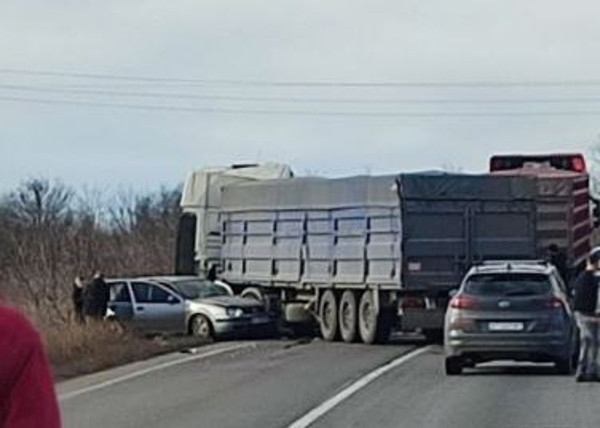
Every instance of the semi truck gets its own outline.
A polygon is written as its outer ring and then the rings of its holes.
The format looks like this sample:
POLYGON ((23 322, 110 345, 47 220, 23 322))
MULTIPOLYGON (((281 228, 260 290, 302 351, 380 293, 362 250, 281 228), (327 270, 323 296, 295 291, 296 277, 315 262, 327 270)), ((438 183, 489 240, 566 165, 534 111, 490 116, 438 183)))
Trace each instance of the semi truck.
POLYGON ((269 164, 244 166, 195 172, 185 184, 182 200, 183 213, 178 233, 177 273, 207 275, 212 269, 238 293, 263 301, 275 317, 292 324, 316 319, 323 339, 372 343, 386 340, 394 327, 409 331, 419 330, 432 339, 440 338, 450 291, 458 286, 464 273, 475 263, 491 259, 532 259, 544 257, 548 245, 555 244, 567 254, 570 268, 580 265, 589 246, 589 209, 585 215, 578 200, 581 177, 546 176, 514 170, 481 174, 418 173, 378 176, 359 176, 335 179, 311 177, 296 178, 288 165, 269 164), (548 180, 558 186, 560 192, 547 184, 548 180), (575 223, 587 225, 575 229, 575 223))

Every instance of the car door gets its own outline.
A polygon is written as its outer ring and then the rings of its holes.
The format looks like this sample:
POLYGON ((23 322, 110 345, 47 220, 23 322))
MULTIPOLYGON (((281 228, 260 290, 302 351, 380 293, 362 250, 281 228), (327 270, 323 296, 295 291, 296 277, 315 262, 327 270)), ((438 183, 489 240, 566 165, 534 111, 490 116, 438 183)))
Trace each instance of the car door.
POLYGON ((182 299, 171 291, 157 284, 149 282, 136 281, 132 283, 133 293, 135 298, 134 315, 136 325, 142 330, 152 332, 182 332, 185 328, 185 324, 184 303, 182 299))
POLYGON ((116 319, 123 322, 133 322, 134 311, 131 291, 127 281, 115 281, 108 283, 110 290, 110 297, 108 307, 113 312, 116 319))

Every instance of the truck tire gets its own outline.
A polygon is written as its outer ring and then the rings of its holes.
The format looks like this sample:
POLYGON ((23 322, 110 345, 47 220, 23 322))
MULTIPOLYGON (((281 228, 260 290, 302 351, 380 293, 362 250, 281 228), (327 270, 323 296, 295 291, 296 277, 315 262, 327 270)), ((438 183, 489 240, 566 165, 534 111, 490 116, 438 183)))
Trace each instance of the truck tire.
POLYGON ((346 290, 342 295, 339 305, 339 323, 340 333, 344 342, 351 343, 355 341, 357 336, 357 305, 355 293, 350 290, 346 290))
POLYGON ((371 290, 365 290, 361 297, 358 309, 358 326, 360 337, 363 343, 370 344, 377 342, 378 332, 378 316, 371 290))
POLYGON ((263 295, 259 288, 253 287, 248 287, 243 290, 240 294, 241 297, 250 298, 262 303, 266 303, 263 295))
POLYGON ((327 341, 333 341, 337 339, 338 333, 338 313, 337 306, 338 308, 336 297, 332 290, 328 290, 321 296, 319 307, 319 322, 322 338, 327 341))
POLYGON ((445 369, 446 375, 452 376, 456 375, 460 375, 462 372, 463 366, 462 361, 460 357, 447 357, 445 360, 445 369))
POLYGON ((388 307, 383 307, 385 308, 380 308, 380 312, 378 316, 378 326, 377 331, 376 342, 381 344, 388 342, 394 323, 394 319, 395 313, 393 309, 388 307))

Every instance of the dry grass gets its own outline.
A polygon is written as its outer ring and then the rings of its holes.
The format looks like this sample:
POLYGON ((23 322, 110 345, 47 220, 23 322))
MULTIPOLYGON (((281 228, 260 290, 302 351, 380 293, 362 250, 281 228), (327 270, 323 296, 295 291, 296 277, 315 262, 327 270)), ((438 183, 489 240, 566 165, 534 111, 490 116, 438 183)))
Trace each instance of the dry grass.
POLYGON ((147 337, 130 330, 125 329, 113 322, 101 322, 97 321, 84 324, 69 322, 58 325, 38 325, 45 342, 49 358, 51 362, 56 379, 61 380, 106 369, 170 352, 179 351, 194 346, 199 346, 205 344, 197 339, 189 337, 147 337))

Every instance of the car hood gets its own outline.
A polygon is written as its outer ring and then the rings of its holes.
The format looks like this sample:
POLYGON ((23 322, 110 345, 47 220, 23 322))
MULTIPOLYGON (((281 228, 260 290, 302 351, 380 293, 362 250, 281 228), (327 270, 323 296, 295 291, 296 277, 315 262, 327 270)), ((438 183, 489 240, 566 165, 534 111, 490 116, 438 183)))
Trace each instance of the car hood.
POLYGON ((208 304, 223 307, 263 307, 263 304, 253 299, 236 296, 218 296, 220 297, 215 297, 199 299, 192 301, 196 303, 208 304))

